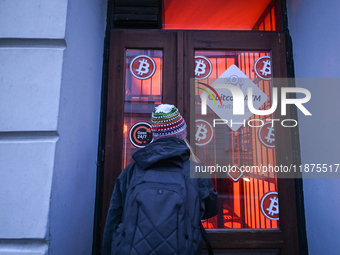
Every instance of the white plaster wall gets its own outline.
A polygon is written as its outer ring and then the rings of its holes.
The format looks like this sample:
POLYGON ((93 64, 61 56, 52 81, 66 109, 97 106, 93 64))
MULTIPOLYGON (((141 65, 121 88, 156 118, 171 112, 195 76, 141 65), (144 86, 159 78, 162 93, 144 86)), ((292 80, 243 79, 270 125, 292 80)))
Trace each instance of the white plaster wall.
POLYGON ((42 38, 57 39, 64 38, 65 32, 67 5, 67 0, 32 0, 28 1, 18 0, 0 0, 0 22, 1 26, 0 33, 0 38, 42 38))
MULTIPOLYGON (((340 2, 336 0, 322 1, 312 0, 288 0, 288 17, 289 29, 292 37, 295 66, 295 73, 297 78, 315 77, 324 78, 330 77, 335 78, 340 78, 340 35, 339 31, 340 23, 340 2)), ((340 80, 335 82, 338 86, 329 86, 326 82, 314 83, 304 87, 310 90, 312 98, 308 105, 308 109, 314 116, 306 117, 299 113, 299 122, 302 163, 340 164, 339 151, 340 137, 339 133, 340 121, 340 115, 338 111, 340 104, 338 97, 340 93, 340 80)), ((340 179, 303 179, 304 188, 305 210, 307 230, 308 247, 310 255, 317 255, 321 254, 334 255, 340 254, 340 244, 338 240, 340 235, 340 217, 339 213, 340 207, 340 179)), ((299 80, 295 86, 299 87, 299 80)))
POLYGON ((0 44, 0 73, 1 77, 0 96, 0 109, 4 109, 0 113, 0 130, 9 132, 18 131, 37 131, 56 130, 57 126, 59 102, 59 97, 63 57, 63 48, 47 48, 43 49, 39 47, 32 48, 26 47, 2 47, 2 49, 0 44))
POLYGON ((1 221, 0 238, 9 239, 33 238, 40 239, 45 238, 47 229, 49 205, 49 196, 51 187, 53 163, 55 149, 55 145, 57 138, 52 136, 48 138, 33 137, 22 139, 9 139, 3 138, 0 142, 0 209, 0 217, 1 221))
POLYGON ((0 0, 0 129, 0 255, 12 255, 27 254, 42 255, 48 253, 49 213, 51 188, 56 146, 59 136, 56 131, 57 125, 62 66, 67 5, 67 0, 40 1, 36 0, 27 1, 11 0, 0 0))
POLYGON ((47 1, 39 0, 24 1, 20 0, 0 0, 0 227, 0 255, 91 254, 92 248, 96 174, 96 162, 98 141, 103 47, 106 10, 106 0, 51 0, 47 1))
POLYGON ((39 242, 32 242, 32 240, 12 241, 14 240, 6 240, 0 242, 0 248, 1 246, 0 254, 3 255, 43 255, 47 254, 48 250, 48 248, 47 243, 43 241, 39 242))
POLYGON ((60 136, 57 144, 52 188, 50 224, 50 243, 49 254, 54 255, 91 254, 92 250, 96 180, 96 166, 98 143, 102 72, 104 37, 106 22, 106 0, 69 0, 66 28, 66 49, 64 55, 58 125, 57 131, 60 136))

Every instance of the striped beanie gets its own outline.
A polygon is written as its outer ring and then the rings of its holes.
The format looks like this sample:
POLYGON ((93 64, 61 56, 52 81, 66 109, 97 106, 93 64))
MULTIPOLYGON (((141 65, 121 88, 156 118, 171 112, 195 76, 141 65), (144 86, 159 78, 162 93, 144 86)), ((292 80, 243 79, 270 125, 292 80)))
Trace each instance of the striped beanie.
POLYGON ((152 128, 151 128, 154 140, 167 137, 176 137, 183 140, 187 135, 186 125, 185 121, 179 112, 177 108, 173 105, 166 104, 162 104, 154 108, 152 115, 152 128))

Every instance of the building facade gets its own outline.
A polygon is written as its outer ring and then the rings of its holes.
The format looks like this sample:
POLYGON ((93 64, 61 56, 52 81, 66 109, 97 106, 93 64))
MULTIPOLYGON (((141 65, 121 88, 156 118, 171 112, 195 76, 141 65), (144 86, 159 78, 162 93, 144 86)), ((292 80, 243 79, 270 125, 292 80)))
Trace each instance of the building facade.
MULTIPOLYGON (((36 0, 28 2, 2 0, 0 4, 0 194, 0 254, 99 254, 100 248, 102 223, 105 217, 105 196, 109 196, 108 187, 112 188, 112 183, 106 181, 105 161, 110 157, 107 150, 109 131, 126 127, 107 126, 107 106, 110 102, 110 79, 109 68, 109 60, 116 64, 126 60, 113 59, 115 44, 126 44, 125 48, 147 48, 134 43, 135 27, 125 28, 113 6, 121 1, 70 1, 44 1, 36 0)), ((338 213, 340 202, 336 195, 339 191, 339 179, 307 178, 289 182, 294 192, 292 211, 286 210, 296 222, 289 225, 294 233, 285 230, 283 236, 292 234, 296 241, 279 236, 265 247, 261 247, 261 238, 239 247, 227 243, 219 247, 220 254, 231 252, 252 252, 259 254, 339 254, 340 246, 337 241, 340 225, 338 213), (306 233, 308 245, 304 245, 306 233), (288 253, 290 245, 294 253, 288 253)), ((332 85, 337 83, 340 54, 338 48, 340 36, 335 30, 340 24, 339 14, 340 3, 334 0, 329 2, 298 0, 288 0, 281 5, 286 7, 288 20, 284 19, 285 8, 281 9, 282 23, 288 25, 284 39, 291 37, 292 47, 285 40, 286 61, 285 70, 293 70, 296 78, 333 78, 332 85), (294 66, 288 61, 293 53, 294 66)), ((307 87, 302 80, 296 79, 296 87, 304 87, 311 92, 312 98, 306 107, 314 115, 309 119, 298 110, 298 141, 291 150, 291 155, 300 155, 293 150, 301 151, 301 164, 338 164, 338 153, 339 135, 335 132, 340 120, 336 111, 340 102, 335 98, 340 87, 312 83, 307 87)), ((165 44, 153 48, 172 47, 169 42, 177 38, 175 51, 190 41, 191 32, 173 27, 168 27, 171 31, 160 31, 155 38, 161 38, 165 44)), ((186 105, 177 92, 173 96, 171 90, 163 92, 169 102, 180 103, 183 111, 186 105)), ((140 36, 149 46, 154 44, 149 37, 153 31, 146 30, 140 36)), ((170 70, 164 61, 164 73, 170 71, 169 77, 178 77, 177 69, 170 70)), ((112 116, 122 109, 126 102, 114 103, 112 116)), ((215 247, 223 237, 211 235, 215 247)), ((171 24, 158 17, 154 23, 171 24)), ((247 221, 248 228, 259 229, 262 224, 253 226, 247 221)), ((176 88, 186 93, 184 82, 176 88)), ((193 46, 207 52, 209 47, 193 46)), ((180 64, 181 57, 179 53, 174 59, 180 64)), ((283 33, 279 28, 272 33, 283 33)), ((236 50, 244 50, 249 46, 240 47, 236 50)), ((171 56, 163 55, 165 62, 171 56)), ((245 235, 241 239, 254 237, 245 235)), ((219 32, 213 32, 218 39, 219 32)), ((149 21, 142 25, 147 28, 149 21)), ((284 195, 280 199, 284 205, 284 195)), ((154 58, 160 57, 155 53, 154 58)))

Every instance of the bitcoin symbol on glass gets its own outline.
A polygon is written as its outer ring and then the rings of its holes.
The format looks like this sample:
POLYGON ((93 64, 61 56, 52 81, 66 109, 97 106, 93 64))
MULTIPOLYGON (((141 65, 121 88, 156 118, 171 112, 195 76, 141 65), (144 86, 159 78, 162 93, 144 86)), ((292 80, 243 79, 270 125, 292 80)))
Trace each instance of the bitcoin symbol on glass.
POLYGON ((274 216, 274 214, 279 214, 278 199, 277 197, 272 197, 274 198, 269 198, 271 202, 268 208, 266 208, 266 212, 267 211, 269 215, 274 216))
POLYGON ((195 76, 199 76, 205 73, 206 72, 205 68, 206 70, 206 64, 202 61, 204 60, 199 59, 201 60, 196 61, 195 76))
POLYGON ((210 76, 210 75, 212 71, 212 65, 209 59, 203 56, 196 56, 195 59, 195 79, 200 80, 204 79, 210 76))
POLYGON ((268 131, 267 136, 265 138, 267 142, 268 143, 274 145, 275 143, 274 144, 275 140, 275 136, 273 132, 274 130, 274 128, 272 127, 267 127, 268 131))
POLYGON ((137 70, 136 68, 136 72, 139 74, 137 75, 143 75, 147 73, 148 73, 150 64, 148 63, 147 59, 141 59, 143 60, 139 60, 140 64, 138 68, 137 70))
POLYGON ((263 65, 263 67, 260 71, 263 76, 266 76, 271 75, 271 64, 270 60, 265 60, 267 61, 262 61, 263 65))
POLYGON ((275 146, 275 136, 273 124, 272 122, 266 122, 265 124, 260 127, 258 135, 259 140, 260 140, 263 145, 270 148, 274 148, 275 146))
POLYGON ((197 125, 197 129, 195 137, 195 140, 198 141, 206 139, 208 130, 207 129, 205 124, 204 126, 203 122, 201 125, 197 125))
POLYGON ((150 57, 146 55, 138 55, 140 56, 136 56, 131 62, 130 66, 130 70, 133 76, 137 78, 142 80, 147 79, 153 76, 154 72, 155 74, 156 66, 155 61, 150 57))
POLYGON ((271 78, 271 63, 270 56, 264 56, 257 59, 254 65, 254 69, 257 76, 264 80, 270 80, 271 78))
POLYGON ((279 220, 279 207, 278 192, 274 191, 272 191, 267 193, 262 197, 261 202, 261 210, 264 216, 272 220, 279 220))
POLYGON ((212 140, 213 134, 213 129, 211 125, 207 121, 200 119, 199 119, 195 121, 196 128, 195 139, 195 144, 198 146, 202 146, 206 145, 212 140))

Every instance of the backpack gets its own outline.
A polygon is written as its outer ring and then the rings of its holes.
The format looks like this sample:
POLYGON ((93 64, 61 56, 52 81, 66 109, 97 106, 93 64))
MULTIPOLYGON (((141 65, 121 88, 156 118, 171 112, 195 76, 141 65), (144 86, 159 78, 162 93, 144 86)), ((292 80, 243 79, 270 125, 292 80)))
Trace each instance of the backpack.
POLYGON ((200 214, 200 202, 198 186, 196 179, 190 179, 189 173, 190 161, 186 160, 183 165, 184 170, 179 167, 172 167, 171 170, 156 170, 152 169, 144 170, 135 164, 134 172, 129 186, 127 190, 123 212, 122 221, 119 225, 112 243, 111 250, 111 255, 182 255, 201 254, 201 247, 202 240, 200 214))

